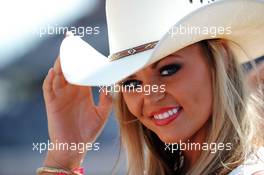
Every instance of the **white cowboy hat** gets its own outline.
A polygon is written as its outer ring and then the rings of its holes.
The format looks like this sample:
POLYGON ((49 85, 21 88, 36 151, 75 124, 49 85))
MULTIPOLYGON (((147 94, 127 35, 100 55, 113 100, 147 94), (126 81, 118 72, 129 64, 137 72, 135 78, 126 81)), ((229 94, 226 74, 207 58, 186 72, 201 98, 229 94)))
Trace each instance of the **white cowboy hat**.
POLYGON ((101 54, 78 36, 70 36, 65 38, 62 43, 60 49, 60 55, 62 70, 67 81, 73 84, 91 86, 105 86, 112 85, 143 68, 159 60, 172 53, 189 45, 205 39, 223 38, 234 42, 243 50, 246 56, 239 56, 240 63, 247 61, 246 59, 253 59, 258 57, 264 55, 264 0, 221 0, 214 2, 200 2, 200 0, 106 0, 106 11, 110 51, 108 58, 101 54), (217 33, 213 32, 212 28, 219 30, 217 33))

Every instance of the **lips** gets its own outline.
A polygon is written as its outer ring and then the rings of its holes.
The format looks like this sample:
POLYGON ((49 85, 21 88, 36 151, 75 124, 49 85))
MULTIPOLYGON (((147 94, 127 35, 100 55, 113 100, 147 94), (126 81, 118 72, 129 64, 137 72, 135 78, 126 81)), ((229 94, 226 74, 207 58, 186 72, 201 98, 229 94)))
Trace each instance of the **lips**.
POLYGON ((152 118, 155 124, 159 126, 163 126, 168 124, 174 120, 178 117, 182 110, 182 107, 180 106, 174 106, 176 107, 171 107, 163 108, 161 109, 157 112, 152 113, 152 118))

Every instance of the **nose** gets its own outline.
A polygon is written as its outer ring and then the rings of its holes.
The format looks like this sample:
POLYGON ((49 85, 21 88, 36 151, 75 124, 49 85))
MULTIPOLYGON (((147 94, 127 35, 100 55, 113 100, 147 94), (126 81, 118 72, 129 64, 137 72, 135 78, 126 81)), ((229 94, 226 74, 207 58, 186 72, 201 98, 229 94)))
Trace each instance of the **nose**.
POLYGON ((145 93, 144 96, 144 105, 146 106, 150 105, 154 105, 156 106, 158 102, 160 102, 163 98, 164 100, 165 95, 166 95, 164 90, 160 89, 160 86, 156 86, 158 85, 155 86, 159 88, 155 88, 155 91, 152 87, 154 86, 152 85, 150 85, 150 90, 148 94, 145 93))
POLYGON ((151 91, 148 95, 146 94, 144 94, 143 101, 143 107, 142 112, 143 116, 149 115, 149 109, 151 109, 155 107, 155 106, 159 106, 159 102, 160 104, 161 102, 165 97, 166 96, 165 92, 161 92, 159 91, 155 92, 151 91))

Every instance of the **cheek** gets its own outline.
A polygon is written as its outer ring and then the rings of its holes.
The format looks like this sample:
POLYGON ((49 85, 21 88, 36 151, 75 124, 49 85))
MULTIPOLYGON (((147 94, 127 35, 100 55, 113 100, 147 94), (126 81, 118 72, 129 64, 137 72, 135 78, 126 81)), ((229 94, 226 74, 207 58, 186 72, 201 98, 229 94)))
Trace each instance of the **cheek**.
POLYGON ((126 104, 129 110, 132 114, 138 118, 139 117, 143 114, 141 114, 142 105, 141 103, 142 103, 139 95, 135 93, 134 94, 132 93, 123 93, 123 97, 126 104))
POLYGON ((212 87, 210 74, 206 69, 204 70, 197 70, 197 73, 195 73, 194 69, 190 69, 193 71, 183 72, 184 76, 178 76, 180 77, 176 80, 175 80, 168 86, 170 90, 172 95, 177 102, 184 108, 185 117, 191 121, 198 123, 196 124, 201 124, 208 119, 208 118, 211 114, 212 110, 212 87))
POLYGON ((196 116, 200 119, 203 120, 203 118, 206 119, 211 115, 212 111, 212 89, 210 81, 206 81, 206 80, 201 84, 197 85, 192 88, 193 90, 191 95, 191 92, 190 93, 191 96, 190 99, 189 103, 193 110, 191 110, 193 117, 197 117, 196 116))
POLYGON ((186 111, 188 115, 194 119, 199 123, 199 120, 202 124, 211 115, 212 109, 212 92, 211 77, 205 71, 203 75, 201 71, 200 74, 194 74, 190 77, 186 83, 187 87, 184 87, 183 92, 186 96, 187 97, 184 101, 186 106, 186 111))

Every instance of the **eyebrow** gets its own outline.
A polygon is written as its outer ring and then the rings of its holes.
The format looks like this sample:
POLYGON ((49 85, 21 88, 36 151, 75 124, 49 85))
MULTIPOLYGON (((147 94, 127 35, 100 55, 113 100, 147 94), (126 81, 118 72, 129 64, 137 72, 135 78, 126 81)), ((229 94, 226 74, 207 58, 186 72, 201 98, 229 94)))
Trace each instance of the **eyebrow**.
MULTIPOLYGON (((173 53, 165 57, 154 63, 150 66, 152 68, 150 69, 155 69, 160 62, 165 58, 170 56, 181 57, 181 56, 175 53, 173 53)), ((126 78, 126 79, 133 78, 137 76, 134 74, 131 75, 126 78)))

